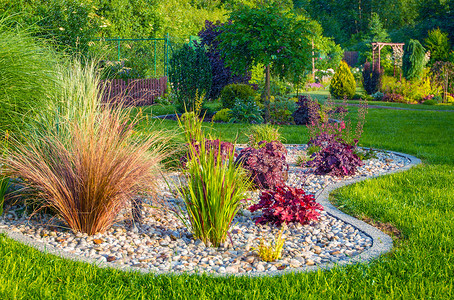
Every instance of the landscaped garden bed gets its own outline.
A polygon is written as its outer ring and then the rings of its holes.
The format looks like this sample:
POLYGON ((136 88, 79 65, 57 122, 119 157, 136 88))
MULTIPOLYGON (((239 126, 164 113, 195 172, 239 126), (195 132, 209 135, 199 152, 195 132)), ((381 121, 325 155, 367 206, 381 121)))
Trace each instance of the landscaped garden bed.
MULTIPOLYGON (((286 225, 283 235, 285 239, 281 258, 273 262, 263 261, 254 249, 259 249, 260 240, 272 241, 280 229, 272 225, 255 225, 254 221, 260 214, 256 212, 251 213, 247 208, 252 204, 258 202, 259 191, 250 192, 251 199, 243 203, 231 226, 229 237, 220 247, 211 247, 194 238, 187 228, 171 210, 182 202, 163 181, 161 182, 160 201, 154 201, 148 198, 143 199, 143 218, 140 224, 131 224, 130 209, 123 210, 117 219, 117 223, 103 234, 96 234, 91 236, 66 229, 64 223, 49 215, 36 214, 28 218, 22 206, 10 206, 0 221, 0 228, 10 232, 16 232, 32 239, 47 249, 52 249, 94 262, 106 263, 115 267, 132 267, 147 271, 160 273, 171 272, 203 272, 219 274, 247 274, 274 273, 281 270, 302 270, 312 266, 322 267, 338 263, 346 263, 354 257, 369 249, 376 242, 365 232, 326 211, 322 211, 318 221, 303 225, 297 223, 286 225)), ((356 175, 346 177, 342 179, 328 175, 315 175, 311 168, 298 166, 296 162, 299 155, 308 149, 306 145, 285 145, 288 152, 287 161, 289 166, 287 185, 303 189, 310 193, 316 194, 329 187, 347 180, 355 180, 395 171, 409 165, 411 161, 404 156, 382 151, 375 151, 375 158, 364 160, 364 165, 358 168, 356 175)), ((175 178, 176 173, 169 173, 167 178, 175 178)), ((241 149, 245 145, 238 145, 237 150, 241 149)))

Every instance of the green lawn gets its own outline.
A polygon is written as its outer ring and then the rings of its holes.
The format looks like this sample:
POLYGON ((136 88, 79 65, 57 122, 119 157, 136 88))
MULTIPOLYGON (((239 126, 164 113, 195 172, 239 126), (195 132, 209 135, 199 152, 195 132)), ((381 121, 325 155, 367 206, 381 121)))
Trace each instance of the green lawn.
MULTIPOLYGON (((425 110, 450 110, 454 111, 454 104, 442 104, 434 105, 414 104, 396 103, 392 102, 372 101, 368 101, 369 106, 370 105, 383 106, 392 107, 412 109, 425 110)), ((313 98, 319 101, 324 102, 329 96, 329 89, 313 91, 306 93, 302 93, 310 95, 313 98)), ((356 94, 364 95, 365 91, 362 87, 356 87, 356 94)), ((359 104, 360 100, 348 100, 348 104, 359 104)), ((335 103, 339 103, 344 102, 341 100, 334 100, 335 103)))
MULTIPOLYGON (((157 276, 122 272, 64 260, 54 256, 46 255, 1 236, 0 243, 0 299, 218 299, 450 299, 454 297, 454 112, 405 111, 378 109, 369 109, 362 145, 408 153, 423 159, 423 164, 406 172, 365 181, 336 191, 334 201, 342 210, 351 214, 390 223, 402 232, 402 238, 395 241, 395 247, 392 252, 368 264, 363 264, 304 274, 293 274, 271 278, 220 278, 204 276, 157 276)), ((244 134, 247 126, 236 124, 215 124, 214 128, 224 139, 233 140, 238 133, 241 143, 246 140, 244 134)), ((289 143, 307 143, 307 133, 304 127, 284 126, 281 131, 289 143)), ((163 121, 157 125, 168 128, 176 126, 174 121, 163 121)))

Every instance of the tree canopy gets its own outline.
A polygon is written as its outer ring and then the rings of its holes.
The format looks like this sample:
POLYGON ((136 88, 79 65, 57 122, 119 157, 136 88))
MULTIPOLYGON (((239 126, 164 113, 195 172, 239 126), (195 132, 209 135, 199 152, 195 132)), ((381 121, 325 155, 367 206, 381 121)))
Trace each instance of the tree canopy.
POLYGON ((281 11, 272 6, 265 6, 257 8, 244 6, 232 12, 229 19, 230 23, 226 25, 225 29, 219 37, 221 48, 226 62, 235 73, 240 73, 260 63, 269 67, 272 73, 292 81, 296 80, 295 76, 302 75, 308 69, 311 57, 310 25, 307 19, 290 11, 281 11))

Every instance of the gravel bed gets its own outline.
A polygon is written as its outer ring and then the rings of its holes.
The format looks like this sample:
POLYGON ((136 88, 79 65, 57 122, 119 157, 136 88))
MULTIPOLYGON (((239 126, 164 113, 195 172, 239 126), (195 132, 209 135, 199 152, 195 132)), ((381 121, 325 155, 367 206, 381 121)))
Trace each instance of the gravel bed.
MULTIPOLYGON (((274 262, 263 262, 254 250, 262 238, 266 241, 273 240, 279 229, 268 225, 255 225, 254 219, 260 212, 252 214, 243 206, 234 220, 226 243, 217 248, 204 245, 200 240, 195 240, 180 220, 161 204, 152 203, 150 199, 144 199, 143 214, 144 218, 140 225, 132 224, 129 220, 130 211, 126 210, 121 214, 117 223, 105 233, 92 236, 80 233, 76 233, 64 228, 64 223, 46 215, 37 215, 30 217, 23 214, 23 207, 11 207, 0 219, 0 230, 29 238, 42 249, 53 249, 79 259, 115 267, 159 273, 176 272, 246 275, 267 274, 282 270, 290 271, 312 266, 323 268, 328 265, 345 263, 372 247, 374 242, 371 236, 353 225, 325 211, 322 212, 319 221, 307 225, 291 224, 284 231, 285 242, 281 259, 274 262)), ((301 152, 306 150, 306 145, 286 145, 288 152, 287 162, 289 166, 287 185, 304 188, 309 193, 318 194, 325 188, 346 181, 393 172, 409 165, 411 161, 404 156, 382 151, 376 151, 376 158, 367 160, 355 176, 341 179, 330 176, 315 176, 310 169, 296 166, 296 158, 301 152)), ((160 197, 170 203, 179 203, 167 187, 163 187, 160 197)), ((258 200, 258 191, 251 192, 251 203, 258 200)))

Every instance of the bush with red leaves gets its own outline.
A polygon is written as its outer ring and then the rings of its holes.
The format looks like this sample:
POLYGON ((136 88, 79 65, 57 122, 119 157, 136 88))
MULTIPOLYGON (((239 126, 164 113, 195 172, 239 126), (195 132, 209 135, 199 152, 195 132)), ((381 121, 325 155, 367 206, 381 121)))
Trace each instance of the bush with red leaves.
POLYGON ((321 211, 324 209, 323 206, 316 202, 314 195, 304 193, 306 192, 302 189, 295 188, 285 185, 277 187, 275 190, 266 190, 261 193, 259 203, 253 205, 249 207, 250 212, 254 212, 258 210, 262 210, 262 215, 256 219, 256 224, 265 224, 270 223, 277 226, 281 226, 283 224, 294 223, 307 224, 311 221, 317 221, 321 211))
POLYGON ((248 147, 242 150, 236 159, 236 163, 242 165, 249 173, 256 187, 263 189, 271 189, 277 186, 284 184, 289 166, 286 162, 286 157, 287 151, 284 145, 277 141, 266 142, 265 140, 258 143, 258 149, 248 147))

